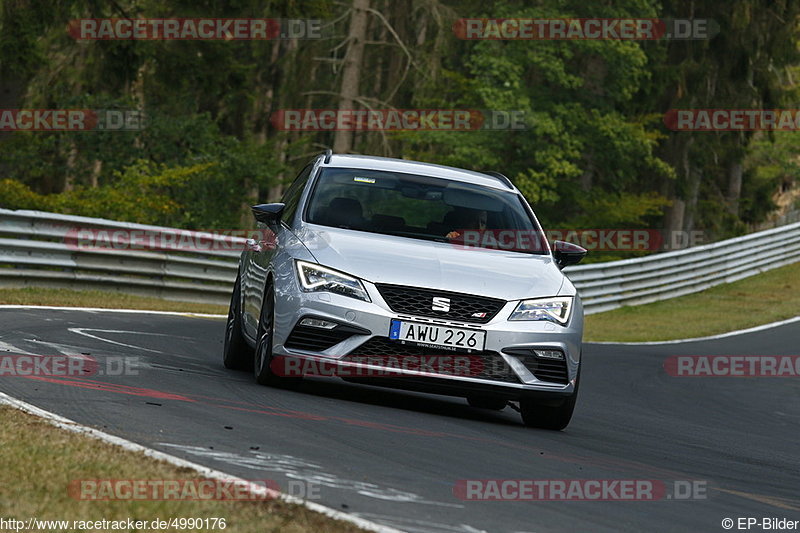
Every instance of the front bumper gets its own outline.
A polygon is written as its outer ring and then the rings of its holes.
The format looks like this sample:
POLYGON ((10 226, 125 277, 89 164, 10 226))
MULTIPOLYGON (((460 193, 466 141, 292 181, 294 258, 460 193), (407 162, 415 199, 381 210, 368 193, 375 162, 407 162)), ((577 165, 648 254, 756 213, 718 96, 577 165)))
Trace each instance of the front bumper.
POLYGON ((507 321, 519 301, 508 301, 494 318, 485 324, 476 324, 401 314, 392 311, 374 284, 364 281, 371 303, 331 293, 301 291, 297 283, 286 283, 276 298, 276 309, 273 354, 317 362, 334 363, 339 368, 357 368, 378 372, 386 367, 381 364, 371 364, 360 359, 355 364, 349 360, 368 341, 385 340, 388 336, 392 319, 408 320, 478 330, 486 332, 485 350, 466 355, 477 358, 492 356, 504 365, 508 375, 460 375, 424 372, 392 366, 391 374, 384 377, 351 380, 373 384, 462 396, 477 394, 515 399, 528 396, 549 397, 562 397, 573 393, 580 363, 583 315, 580 299, 576 296, 571 318, 566 327, 547 322, 507 321), (330 320, 350 330, 344 339, 330 347, 312 350, 298 349, 296 342, 289 342, 290 335, 301 319, 308 317, 330 320), (537 377, 524 362, 530 360, 520 356, 524 351, 534 349, 560 350, 564 354, 567 378, 558 383, 537 377))

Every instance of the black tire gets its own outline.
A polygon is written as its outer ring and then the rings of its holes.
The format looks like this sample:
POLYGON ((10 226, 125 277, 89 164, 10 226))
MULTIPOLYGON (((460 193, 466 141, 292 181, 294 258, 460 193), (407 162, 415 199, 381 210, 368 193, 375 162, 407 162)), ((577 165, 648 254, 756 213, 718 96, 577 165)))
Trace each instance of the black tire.
POLYGON ((252 354, 252 350, 246 341, 242 333, 241 326, 241 301, 240 296, 241 292, 239 275, 237 275, 231 299, 226 326, 223 351, 223 363, 226 368, 238 370, 249 370, 253 359, 252 354))
POLYGON ((520 408, 521 414, 524 424, 528 427, 560 431, 567 427, 572 417, 577 399, 580 380, 580 371, 576 380, 576 385, 573 394, 566 398, 558 404, 554 405, 533 399, 524 399, 520 401, 520 408))
POLYGON ((270 283, 265 290, 259 322, 257 340, 253 360, 253 367, 256 382, 261 385, 290 388, 299 385, 303 378, 277 376, 271 369, 273 344, 275 298, 273 285, 270 283))
POLYGON ((497 399, 478 396, 469 396, 467 399, 468 404, 472 407, 476 408, 499 411, 504 409, 508 404, 507 400, 497 399))

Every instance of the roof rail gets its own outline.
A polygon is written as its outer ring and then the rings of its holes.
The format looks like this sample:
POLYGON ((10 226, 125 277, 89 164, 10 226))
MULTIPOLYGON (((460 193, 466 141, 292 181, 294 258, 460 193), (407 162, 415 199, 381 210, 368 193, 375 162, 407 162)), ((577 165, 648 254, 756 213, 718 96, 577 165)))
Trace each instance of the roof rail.
POLYGON ((485 171, 483 173, 496 178, 504 184, 510 189, 514 190, 514 186, 510 179, 503 174, 499 172, 495 171, 485 171))
POLYGON ((332 150, 329 148, 330 149, 326 149, 325 153, 324 162, 326 164, 330 163, 331 158, 333 154, 332 150))

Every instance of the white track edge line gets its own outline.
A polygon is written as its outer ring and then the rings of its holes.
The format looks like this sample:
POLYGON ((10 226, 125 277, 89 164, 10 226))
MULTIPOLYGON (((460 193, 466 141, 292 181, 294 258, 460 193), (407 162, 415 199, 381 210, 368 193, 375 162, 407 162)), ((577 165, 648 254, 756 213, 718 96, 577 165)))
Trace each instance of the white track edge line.
POLYGON ((800 321, 800 315, 792 318, 749 328, 709 336, 693 338, 682 339, 663 341, 639 342, 592 342, 588 341, 583 344, 612 345, 666 345, 684 343, 696 342, 719 339, 766 330, 800 321))
POLYGON ((51 310, 74 311, 99 312, 122 313, 167 315, 176 316, 187 316, 203 318, 227 318, 227 315, 217 314, 211 314, 188 312, 129 309, 102 308, 80 307, 54 306, 23 305, 9 304, 1 304, 0 309, 36 309, 51 310))
MULTIPOLYGON (((696 342, 719 339, 739 335, 761 331, 800 321, 800 315, 792 318, 749 328, 709 336, 661 341, 633 342, 586 341, 582 344, 611 345, 663 345, 696 342)), ((79 311, 142 314, 150 314, 176 316, 186 316, 202 318, 227 318, 227 315, 184 312, 126 309, 100 308, 74 307, 46 306, 5 304, 0 304, 0 309, 33 309, 79 311)))
POLYGON ((255 494, 266 494, 288 503, 297 504, 324 515, 353 524, 366 530, 378 533, 405 533, 400 530, 345 513, 332 508, 275 491, 241 478, 159 451, 84 425, 0 392, 0 405, 7 405, 40 418, 52 425, 71 432, 83 435, 120 447, 128 451, 143 453, 147 457, 163 461, 177 467, 190 469, 207 478, 244 484, 255 494))

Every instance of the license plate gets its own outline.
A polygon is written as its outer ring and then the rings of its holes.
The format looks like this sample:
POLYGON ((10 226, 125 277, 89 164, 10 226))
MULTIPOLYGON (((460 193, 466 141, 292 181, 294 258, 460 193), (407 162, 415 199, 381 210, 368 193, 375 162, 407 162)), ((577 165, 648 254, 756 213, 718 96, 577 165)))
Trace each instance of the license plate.
POLYGON ((404 321, 393 319, 391 323, 389 339, 424 346, 434 346, 452 350, 459 349, 483 351, 485 343, 485 332, 467 329, 404 321))

